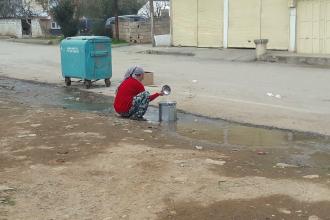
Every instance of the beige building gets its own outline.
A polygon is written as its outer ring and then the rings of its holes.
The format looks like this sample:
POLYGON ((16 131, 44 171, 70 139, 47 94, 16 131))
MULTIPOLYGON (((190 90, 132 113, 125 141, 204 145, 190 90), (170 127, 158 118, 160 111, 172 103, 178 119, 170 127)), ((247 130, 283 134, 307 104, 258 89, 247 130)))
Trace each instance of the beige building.
POLYGON ((171 0, 172 27, 172 45, 177 46, 212 47, 237 48, 255 48, 254 39, 269 39, 268 49, 295 51, 301 53, 330 53, 330 0, 171 0))

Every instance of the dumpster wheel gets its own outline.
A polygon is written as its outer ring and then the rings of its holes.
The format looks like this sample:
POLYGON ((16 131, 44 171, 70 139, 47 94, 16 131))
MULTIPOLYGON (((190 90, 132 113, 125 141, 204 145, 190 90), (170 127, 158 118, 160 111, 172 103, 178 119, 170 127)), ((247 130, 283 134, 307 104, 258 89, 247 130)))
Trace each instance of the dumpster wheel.
POLYGON ((71 86, 71 78, 69 77, 65 77, 65 82, 66 86, 71 86))
POLYGON ((92 82, 93 81, 85 79, 84 84, 86 88, 87 89, 91 88, 92 82))
POLYGON ((104 80, 105 82, 106 87, 110 87, 111 83, 110 79, 108 78, 104 80))

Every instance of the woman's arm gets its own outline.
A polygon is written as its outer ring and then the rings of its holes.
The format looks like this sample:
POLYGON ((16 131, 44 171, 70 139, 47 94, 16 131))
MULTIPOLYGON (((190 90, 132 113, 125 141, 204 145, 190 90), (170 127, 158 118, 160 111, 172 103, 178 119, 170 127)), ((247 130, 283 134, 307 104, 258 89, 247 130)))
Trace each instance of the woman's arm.
POLYGON ((149 95, 149 100, 152 101, 161 95, 160 93, 156 93, 154 94, 150 96, 149 95))

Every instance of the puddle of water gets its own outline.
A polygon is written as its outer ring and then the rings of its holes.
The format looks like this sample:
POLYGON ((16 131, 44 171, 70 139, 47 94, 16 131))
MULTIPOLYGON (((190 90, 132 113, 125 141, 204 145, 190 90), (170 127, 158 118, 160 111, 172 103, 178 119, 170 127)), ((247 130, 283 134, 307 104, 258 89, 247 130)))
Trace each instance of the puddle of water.
MULTIPOLYGON (((239 124, 222 120, 216 120, 179 112, 178 115, 179 120, 173 124, 162 124, 163 131, 177 138, 185 139, 193 145, 197 145, 201 144, 205 146, 211 145, 216 146, 236 148, 263 149, 267 148, 288 149, 297 149, 300 153, 291 157, 292 162, 304 160, 319 151, 330 153, 330 137, 276 129, 270 129, 239 124)), ((77 89, 73 88, 58 87, 53 85, 34 83, 4 78, 0 78, 0 97, 12 97, 20 102, 27 103, 31 105, 61 107, 74 110, 95 112, 109 115, 110 117, 114 116, 112 105, 113 98, 89 92, 81 91, 77 89)), ((151 106, 145 116, 151 123, 158 123, 158 108, 151 106)))

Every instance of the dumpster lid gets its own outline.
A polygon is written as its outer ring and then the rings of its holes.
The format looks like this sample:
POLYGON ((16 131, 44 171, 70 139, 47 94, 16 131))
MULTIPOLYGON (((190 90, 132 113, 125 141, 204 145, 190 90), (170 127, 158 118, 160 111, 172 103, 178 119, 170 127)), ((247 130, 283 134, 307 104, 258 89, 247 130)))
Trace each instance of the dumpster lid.
POLYGON ((98 41, 101 42, 99 41, 103 42, 105 41, 108 42, 112 40, 108 37, 104 36, 78 36, 76 37, 67 37, 66 40, 77 40, 92 41, 98 41))

